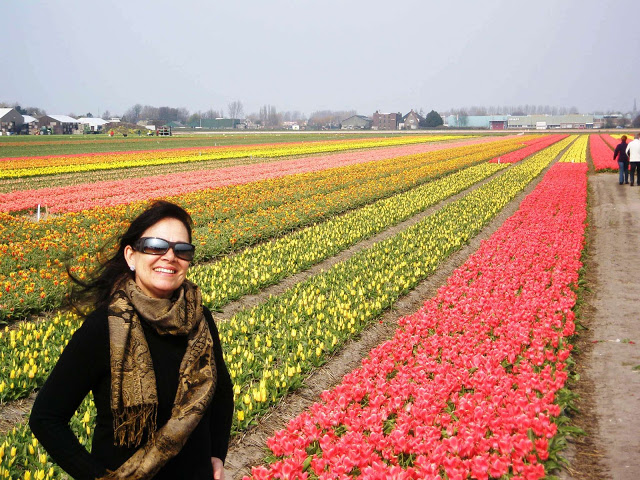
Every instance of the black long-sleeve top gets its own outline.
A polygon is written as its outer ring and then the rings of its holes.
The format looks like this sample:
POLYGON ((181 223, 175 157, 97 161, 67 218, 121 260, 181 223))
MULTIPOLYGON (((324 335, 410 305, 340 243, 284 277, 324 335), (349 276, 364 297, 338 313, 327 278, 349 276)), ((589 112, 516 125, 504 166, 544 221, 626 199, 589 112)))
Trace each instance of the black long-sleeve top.
POLYGON ((626 147, 627 149, 628 144, 624 143, 619 143, 616 147, 614 151, 613 159, 615 160, 617 157, 619 162, 629 162, 629 158, 626 152, 626 147))
MULTIPOLYGON (((57 464, 77 480, 94 479, 103 476, 107 469, 115 470, 135 452, 136 448, 114 446, 113 419, 110 402, 111 382, 109 337, 107 310, 103 308, 88 316, 81 327, 75 332, 49 377, 38 394, 32 410, 29 422, 32 431, 57 464), (81 445, 69 427, 70 419, 89 391, 93 392, 97 415, 90 453, 81 445)), ((214 397, 207 411, 177 456, 169 461, 153 479, 158 480, 172 479, 211 480, 213 476, 211 457, 217 457, 225 461, 233 415, 233 387, 224 361, 217 328, 210 312, 204 308, 205 318, 210 328, 214 344, 213 348, 217 371, 217 382, 214 397)), ((170 418, 179 378, 179 367, 187 346, 187 336, 159 335, 142 321, 155 372, 158 398, 157 424, 159 429, 170 418)))

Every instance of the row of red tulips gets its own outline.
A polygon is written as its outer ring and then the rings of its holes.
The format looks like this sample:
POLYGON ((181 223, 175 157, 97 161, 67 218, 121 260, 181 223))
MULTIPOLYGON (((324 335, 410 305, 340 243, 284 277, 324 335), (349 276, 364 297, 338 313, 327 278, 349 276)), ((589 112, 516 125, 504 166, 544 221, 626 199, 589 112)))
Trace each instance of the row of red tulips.
POLYGON ((266 442, 277 459, 267 467, 253 467, 254 479, 467 479, 509 478, 519 480, 540 479, 546 475, 543 463, 555 455, 556 418, 563 412, 556 399, 568 376, 566 367, 571 348, 566 338, 574 334, 574 311, 586 217, 586 163, 566 163, 553 166, 533 193, 526 198, 520 209, 460 268, 453 273, 445 286, 416 313, 400 320, 400 327, 394 338, 373 350, 360 368, 345 377, 340 385, 322 395, 321 400, 266 442))
POLYGON ((502 155, 491 160, 494 163, 516 163, 533 154, 559 141, 568 136, 565 134, 556 134, 558 135, 553 135, 537 137, 523 142, 527 146, 519 150, 508 153, 509 154, 502 155))
MULTIPOLYGON (((602 136, 593 134, 589 136, 589 148, 591 157, 596 171, 613 170, 618 170, 618 162, 613 160, 613 152, 609 145, 603 140, 602 136)), ((608 135, 609 138, 612 138, 608 135)))

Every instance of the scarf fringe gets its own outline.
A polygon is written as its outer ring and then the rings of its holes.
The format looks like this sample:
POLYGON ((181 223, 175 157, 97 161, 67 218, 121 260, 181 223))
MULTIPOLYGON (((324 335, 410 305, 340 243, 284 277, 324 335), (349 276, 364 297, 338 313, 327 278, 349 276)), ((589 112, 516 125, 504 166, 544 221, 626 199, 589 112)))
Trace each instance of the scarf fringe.
POLYGON ((114 443, 118 446, 135 447, 140 445, 146 432, 148 440, 153 440, 157 426, 157 404, 147 404, 145 405, 137 405, 125 407, 121 410, 112 409, 114 424, 114 443))

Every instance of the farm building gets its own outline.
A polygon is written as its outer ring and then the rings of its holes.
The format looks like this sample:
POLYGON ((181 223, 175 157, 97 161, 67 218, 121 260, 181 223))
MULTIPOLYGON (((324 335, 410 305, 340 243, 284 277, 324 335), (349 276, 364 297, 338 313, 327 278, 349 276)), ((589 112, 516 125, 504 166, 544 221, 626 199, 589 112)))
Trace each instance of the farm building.
POLYGON ((242 123, 239 119, 221 118, 214 119, 201 119, 190 123, 188 126, 192 128, 213 129, 232 129, 237 128, 238 125, 242 123))
POLYGON ((39 130, 38 121, 35 117, 28 115, 23 115, 24 122, 22 128, 22 134, 29 134, 33 135, 38 133, 39 130))
POLYGON ((402 121, 402 115, 399 113, 381 113, 377 110, 373 115, 372 129, 377 130, 397 130, 399 126, 402 121))
POLYGON ((507 128, 507 119, 510 118, 506 115, 483 115, 479 116, 465 115, 450 115, 446 117, 445 122, 449 128, 459 128, 463 127, 468 128, 476 128, 498 130, 503 130, 507 128))
POLYGON ((79 121, 67 115, 45 115, 38 118, 39 126, 42 130, 43 127, 50 128, 53 134, 64 134, 83 133, 79 128, 79 121))
POLYGON ((405 115, 402 119, 403 128, 407 130, 414 130, 419 128, 425 126, 425 118, 416 112, 412 109, 409 113, 405 115))
POLYGON ((537 115, 515 116, 508 117, 508 128, 524 128, 547 129, 590 129, 594 128, 594 116, 586 114, 570 114, 568 115, 537 115))
POLYGON ((111 122, 100 118, 88 117, 80 117, 78 121, 84 133, 99 133, 103 131, 103 126, 111 122))
POLYGON ((2 135, 13 134, 18 134, 22 129, 24 121, 23 116, 14 108, 0 108, 0 132, 2 135))
POLYGON ((341 129, 371 129, 373 121, 371 118, 361 115, 354 115, 341 121, 341 129))

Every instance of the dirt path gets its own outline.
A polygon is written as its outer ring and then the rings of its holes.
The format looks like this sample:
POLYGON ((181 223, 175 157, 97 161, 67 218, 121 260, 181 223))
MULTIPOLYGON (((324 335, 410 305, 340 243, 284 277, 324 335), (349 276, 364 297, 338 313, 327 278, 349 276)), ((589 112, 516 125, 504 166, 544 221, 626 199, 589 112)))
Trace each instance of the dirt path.
POLYGON ((589 176, 590 220, 587 260, 587 283, 591 291, 586 295, 583 322, 587 330, 582 333, 576 357, 580 379, 576 384, 575 390, 581 397, 578 403, 579 412, 575 422, 588 433, 588 437, 577 439, 570 448, 571 465, 564 479, 595 479, 636 480, 640 478, 640 371, 632 369, 640 365, 640 276, 634 262, 640 255, 640 188, 617 184, 617 173, 593 175, 589 176))

